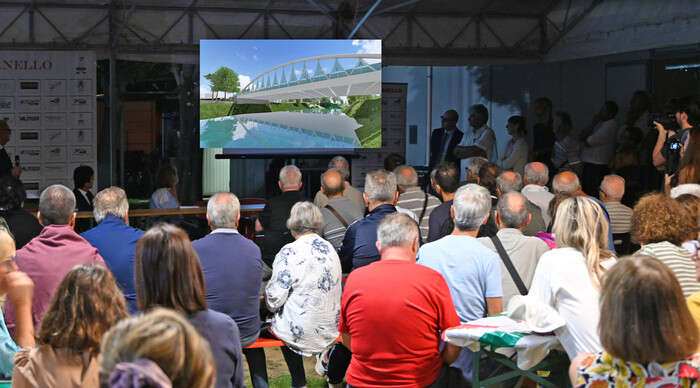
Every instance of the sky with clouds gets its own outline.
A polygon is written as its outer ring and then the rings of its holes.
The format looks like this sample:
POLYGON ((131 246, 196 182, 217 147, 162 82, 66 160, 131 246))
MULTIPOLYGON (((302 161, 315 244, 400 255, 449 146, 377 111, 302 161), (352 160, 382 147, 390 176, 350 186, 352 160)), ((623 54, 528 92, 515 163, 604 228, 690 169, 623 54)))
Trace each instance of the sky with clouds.
MULTIPOLYGON (((221 65, 231 68, 238 74, 240 87, 245 87, 253 78, 266 71, 281 64, 305 58, 326 55, 364 53, 381 53, 381 40, 200 40, 200 98, 210 94, 209 84, 203 75, 215 72, 221 65)), ((321 61, 321 65, 326 73, 334 65, 332 60, 321 61)), ((351 67, 358 61, 355 59, 340 60, 342 67, 351 67)), ((306 64, 311 74, 315 70, 316 62, 306 64)), ((301 74, 301 66, 295 65, 296 74, 301 74)), ((289 69, 286 76, 289 77, 289 69)))

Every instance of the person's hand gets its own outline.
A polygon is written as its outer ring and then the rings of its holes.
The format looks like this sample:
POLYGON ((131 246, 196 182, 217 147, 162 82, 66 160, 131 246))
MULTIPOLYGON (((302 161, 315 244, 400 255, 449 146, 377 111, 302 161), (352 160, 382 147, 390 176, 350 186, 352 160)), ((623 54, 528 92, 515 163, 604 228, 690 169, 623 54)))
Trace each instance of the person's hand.
POLYGON ((22 170, 21 166, 16 166, 11 169, 11 173, 14 177, 18 178, 21 174, 22 170))
POLYGON ((659 137, 664 137, 665 139, 667 131, 662 124, 656 121, 653 121, 654 126, 655 126, 658 131, 659 137))
POLYGON ((8 299, 16 306, 26 304, 30 304, 33 296, 34 283, 28 276, 26 273, 19 271, 14 271, 5 275, 4 281, 8 299))

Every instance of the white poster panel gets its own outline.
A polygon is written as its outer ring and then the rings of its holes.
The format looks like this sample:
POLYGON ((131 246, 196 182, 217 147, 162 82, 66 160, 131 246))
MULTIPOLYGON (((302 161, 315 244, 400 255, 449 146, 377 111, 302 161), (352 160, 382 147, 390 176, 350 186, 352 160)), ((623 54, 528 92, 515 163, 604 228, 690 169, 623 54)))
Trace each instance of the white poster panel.
POLYGON ((0 51, 0 120, 6 120, 13 131, 6 148, 11 157, 18 155, 23 168, 22 179, 30 198, 39 195, 39 190, 50 184, 57 183, 67 184, 72 187, 72 173, 74 166, 81 164, 96 166, 96 90, 96 61, 94 51, 0 51))

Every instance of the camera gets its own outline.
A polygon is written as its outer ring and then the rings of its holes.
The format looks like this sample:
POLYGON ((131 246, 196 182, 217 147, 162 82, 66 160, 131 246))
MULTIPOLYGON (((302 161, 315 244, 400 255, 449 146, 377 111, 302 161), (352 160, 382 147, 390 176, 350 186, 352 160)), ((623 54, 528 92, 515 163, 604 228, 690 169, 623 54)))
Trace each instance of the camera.
POLYGON ((656 128, 653 122, 657 122, 660 124, 668 131, 672 131, 677 132, 680 128, 676 119, 676 113, 678 110, 678 105, 674 103, 667 103, 662 107, 660 111, 650 114, 650 118, 648 124, 650 128, 656 128))
POLYGON ((679 135, 677 134, 668 138, 664 144, 666 151, 665 160, 666 158, 665 167, 665 173, 669 175, 673 175, 678 169, 680 161, 683 144, 679 135))

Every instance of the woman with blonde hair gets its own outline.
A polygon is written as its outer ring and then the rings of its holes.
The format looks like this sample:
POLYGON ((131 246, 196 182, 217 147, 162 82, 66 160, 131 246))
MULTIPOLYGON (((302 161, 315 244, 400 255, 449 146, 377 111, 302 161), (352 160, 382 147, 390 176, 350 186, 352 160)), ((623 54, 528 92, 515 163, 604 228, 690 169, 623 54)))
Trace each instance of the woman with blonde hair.
POLYGON ((146 314, 123 320, 106 333, 101 343, 100 384, 101 388, 129 388, 150 387, 154 388, 167 387, 208 388, 213 387, 215 376, 214 360, 208 342, 202 338, 193 326, 177 312, 162 308, 154 308, 146 314))
POLYGON ((96 387, 99 382, 99 374, 98 363, 100 342, 104 333, 121 319, 128 316, 124 297, 109 270, 100 265, 78 265, 68 272, 58 287, 45 314, 42 318, 37 336, 38 348, 25 348, 19 351, 14 359, 15 367, 12 383, 12 387, 96 387))
POLYGON ((598 330, 603 351, 579 354, 572 362, 570 368, 570 377, 574 387, 697 387, 700 380, 700 356, 693 356, 700 342, 700 333, 686 305, 680 286, 673 273, 664 263, 650 256, 641 255, 624 258, 603 276, 600 298, 600 324, 598 330))
POLYGON ((585 351, 594 352, 601 350, 600 342, 596 330, 599 318, 598 303, 600 280, 605 270, 614 264, 613 253, 607 249, 608 224, 602 208, 594 201, 581 195, 564 200, 558 207, 552 230, 558 248, 544 253, 539 260, 532 282, 529 294, 556 309, 566 322, 565 326, 554 331, 570 358, 585 351))

